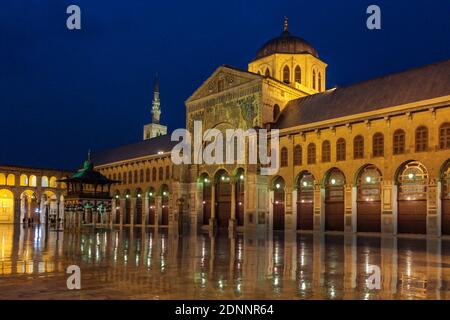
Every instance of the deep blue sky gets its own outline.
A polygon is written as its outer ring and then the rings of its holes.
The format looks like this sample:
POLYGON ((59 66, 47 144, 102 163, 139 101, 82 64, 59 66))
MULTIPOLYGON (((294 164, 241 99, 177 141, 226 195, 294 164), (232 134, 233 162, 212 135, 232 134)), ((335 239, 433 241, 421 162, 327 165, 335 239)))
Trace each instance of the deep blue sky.
POLYGON ((142 139, 142 124, 149 122, 154 73, 159 72, 162 104, 162 122, 168 124, 171 130, 185 125, 185 111, 184 102, 197 87, 221 64, 230 64, 244 69, 263 43, 281 32, 283 16, 288 15, 290 32, 309 41, 318 51, 321 58, 328 63, 327 86, 344 85, 389 73, 450 58, 450 0, 413 1, 409 0, 284 1, 240 0, 213 1, 93 0, 1 0, 0 5, 0 163, 63 168, 77 168, 90 147, 96 151, 142 139), (70 31, 66 29, 66 9, 69 4, 78 4, 82 11, 82 31, 70 31), (366 7, 371 4, 378 4, 382 10, 382 31, 369 31, 366 27, 366 7))

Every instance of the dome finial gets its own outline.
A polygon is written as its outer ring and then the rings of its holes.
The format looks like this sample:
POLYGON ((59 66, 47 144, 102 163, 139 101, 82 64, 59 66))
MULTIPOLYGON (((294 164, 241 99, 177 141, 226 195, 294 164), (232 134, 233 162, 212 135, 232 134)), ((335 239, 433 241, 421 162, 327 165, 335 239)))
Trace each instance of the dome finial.
POLYGON ((284 24, 283 26, 284 32, 288 32, 288 20, 287 16, 284 16, 284 24))

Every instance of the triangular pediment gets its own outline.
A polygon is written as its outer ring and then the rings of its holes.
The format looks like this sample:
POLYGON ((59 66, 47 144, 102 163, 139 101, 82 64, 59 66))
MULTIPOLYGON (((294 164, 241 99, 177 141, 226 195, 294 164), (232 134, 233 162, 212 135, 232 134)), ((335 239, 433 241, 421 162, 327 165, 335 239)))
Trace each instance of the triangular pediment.
POLYGON ((186 103, 193 101, 222 92, 227 90, 255 80, 264 78, 260 75, 256 74, 236 68, 224 65, 217 68, 212 74, 186 101, 186 103))

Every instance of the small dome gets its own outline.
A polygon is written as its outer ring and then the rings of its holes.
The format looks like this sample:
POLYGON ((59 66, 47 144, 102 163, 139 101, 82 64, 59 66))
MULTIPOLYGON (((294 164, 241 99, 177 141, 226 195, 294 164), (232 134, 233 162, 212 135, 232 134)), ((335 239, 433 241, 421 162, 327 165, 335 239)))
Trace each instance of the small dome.
POLYGON ((270 40, 263 45, 256 55, 256 60, 276 53, 293 54, 310 54, 317 58, 318 58, 318 53, 308 42, 301 38, 293 35, 288 32, 287 18, 285 18, 284 25, 284 30, 281 35, 275 38, 270 40))

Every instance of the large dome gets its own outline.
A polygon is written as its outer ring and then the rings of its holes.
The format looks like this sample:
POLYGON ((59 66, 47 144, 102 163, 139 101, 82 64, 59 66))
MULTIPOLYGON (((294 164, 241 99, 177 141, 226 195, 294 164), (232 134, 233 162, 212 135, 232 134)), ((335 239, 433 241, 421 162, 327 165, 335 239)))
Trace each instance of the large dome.
POLYGON ((284 30, 281 35, 266 42, 259 50, 256 55, 256 60, 270 55, 275 53, 296 54, 310 54, 318 58, 318 53, 308 42, 301 38, 293 35, 290 33, 288 31, 287 19, 285 19, 284 30))

